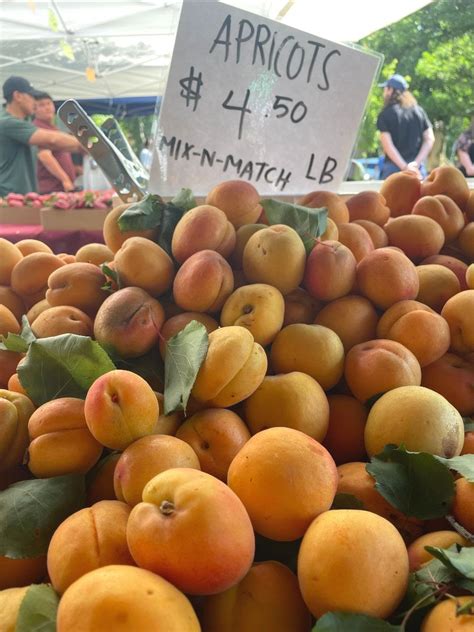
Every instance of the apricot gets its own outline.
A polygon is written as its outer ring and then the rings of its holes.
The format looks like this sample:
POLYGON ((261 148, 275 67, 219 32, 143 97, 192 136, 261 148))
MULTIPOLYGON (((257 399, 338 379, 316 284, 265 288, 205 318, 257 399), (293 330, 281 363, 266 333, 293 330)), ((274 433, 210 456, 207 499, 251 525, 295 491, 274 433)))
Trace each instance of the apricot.
POLYGON ((365 425, 368 413, 364 405, 352 396, 342 394, 328 395, 329 413, 328 429, 323 444, 329 452, 337 465, 348 462, 366 459, 364 436, 365 425))
POLYGON ((11 278, 12 272, 17 263, 23 259, 23 254, 16 246, 6 239, 0 238, 0 285, 10 286, 11 282, 11 278))
POLYGON ((472 264, 467 268, 466 273, 466 283, 469 289, 474 289, 474 264, 472 264))
POLYGON ((114 258, 114 252, 104 244, 100 243, 88 243, 81 247, 76 253, 75 257, 77 263, 90 263, 100 267, 102 264, 111 262, 114 258))
MULTIPOLYGON (((16 559, 0 556, 0 590, 16 587, 28 586, 32 583, 36 583, 41 582, 46 573, 46 555, 33 558, 20 558, 16 559)), ((2 612, 0 609, 0 618, 2 612)))
POLYGON ((382 184, 379 193, 383 196, 390 211, 390 216, 393 218, 405 215, 410 214, 415 204, 421 196, 421 184, 415 173, 408 171, 393 173, 382 184))
POLYGON ((449 298, 442 309, 441 314, 447 321, 451 332, 451 343, 450 348, 452 351, 461 355, 471 353, 474 349, 474 322, 472 318, 474 307, 474 290, 466 290, 449 298))
POLYGON ((349 211, 349 222, 364 221, 368 220, 382 228, 388 220, 390 215, 390 210, 383 195, 375 191, 364 191, 349 198, 346 202, 347 207, 349 211))
POLYGON ((326 222, 326 230, 320 235, 319 239, 320 241, 333 240, 337 241, 339 236, 338 225, 329 217, 327 217, 326 222))
POLYGON ((376 481, 366 470, 367 462, 348 462, 337 467, 339 479, 337 493, 349 494, 361 502, 364 510, 374 513, 386 519, 394 525, 406 543, 409 544, 424 533, 425 525, 423 521, 406 515, 391 505, 380 493, 376 487, 376 481))
POLYGON ((56 270, 67 265, 55 255, 44 252, 36 252, 22 258, 13 269, 11 277, 11 286, 14 291, 22 297, 27 306, 31 306, 44 298, 48 289, 48 280, 51 274, 56 270))
POLYGON ((326 392, 338 383, 343 374, 344 362, 344 348, 341 340, 337 334, 329 328, 318 325, 294 324, 286 327, 279 332, 272 345, 270 355, 271 365, 276 373, 289 373, 293 371, 298 371, 308 374, 318 382, 326 392))
POLYGON ((51 306, 46 299, 42 299, 30 307, 30 308, 26 314, 29 323, 31 326, 38 316, 45 311, 51 308, 51 306))
POLYGON ((419 281, 415 266, 404 253, 388 248, 378 248, 367 255, 357 266, 357 283, 360 293, 368 298, 375 306, 385 310, 393 304, 404 299, 415 299, 419 290, 419 281))
POLYGON ((474 484, 462 476, 455 481, 455 494, 452 509, 452 513, 456 521, 462 525, 468 532, 473 533, 474 531, 474 484))
POLYGON ((264 347, 272 342, 283 325, 285 303, 281 292, 273 286, 261 283, 243 286, 234 291, 227 299, 222 308, 220 321, 222 326, 236 325, 247 328, 253 335, 255 341, 264 347))
POLYGON ((448 324, 444 318, 422 304, 418 305, 416 301, 401 301, 388 309, 381 318, 377 327, 377 335, 381 338, 389 339, 398 342, 411 351, 417 359, 422 368, 436 361, 448 351, 450 344, 450 332, 448 324))
POLYGON ((350 249, 338 241, 327 240, 316 244, 307 258, 304 279, 304 286, 312 297, 322 301, 330 301, 346 295, 352 290, 355 281, 357 261, 350 249))
POLYGON ((334 221, 339 226, 340 224, 349 222, 349 210, 344 200, 336 194, 328 191, 315 191, 307 194, 297 202, 299 205, 311 208, 327 208, 328 218, 334 221))
POLYGON ((216 312, 220 310, 228 297, 233 292, 234 282, 232 269, 225 259, 218 253, 210 250, 204 250, 196 253, 187 259, 176 274, 173 285, 173 293, 174 299, 178 306, 187 311, 208 312, 216 312))
POLYGON ((15 243, 15 245, 20 251, 24 257, 35 252, 42 252, 53 253, 52 249, 45 243, 39 240, 35 239, 24 239, 15 243))
POLYGON ((75 581, 92 570, 113 564, 135 565, 128 549, 126 534, 126 527, 131 509, 127 504, 114 500, 104 500, 76 512, 64 520, 55 531, 48 546, 47 563, 48 573, 55 590, 61 594, 75 581))
POLYGON ((266 561, 254 564, 240 583, 220 594, 206 597, 200 607, 200 621, 205 632, 251 632, 267 630, 274 632, 309 632, 311 625, 311 616, 301 596, 297 579, 289 568, 276 561, 266 561))
POLYGON ((303 537, 298 557, 298 579, 304 601, 314 616, 319 617, 329 611, 345 611, 383 618, 390 616, 400 603, 407 587, 409 572, 408 554, 402 538, 394 526, 384 518, 373 513, 360 510, 332 510, 324 513, 314 520, 303 537))
POLYGON ((164 311, 160 303, 140 288, 124 288, 109 296, 100 307, 94 322, 94 337, 106 349, 123 357, 138 357, 143 355, 155 346, 158 341, 161 327, 165 319, 164 311))
POLYGON ((32 326, 32 330, 37 338, 44 338, 68 333, 85 336, 92 336, 93 330, 93 320, 85 313, 75 307, 63 305, 64 306, 52 307, 40 313, 34 320, 32 326))
POLYGON ((267 224, 258 223, 254 224, 246 224, 240 227, 236 232, 236 239, 234 248, 230 260, 234 270, 241 270, 243 265, 243 252, 248 241, 252 235, 262 229, 267 227, 267 224))
POLYGON ((87 505, 92 505, 103 500, 116 500, 114 485, 114 473, 116 465, 121 455, 118 453, 112 453, 103 458, 92 471, 88 474, 87 499, 87 505))
POLYGON ((456 531, 448 530, 429 532, 421 536, 412 542, 408 547, 408 553, 411 572, 416 571, 426 564, 430 562, 433 558, 432 554, 425 549, 426 546, 436 547, 446 549, 455 544, 462 546, 470 546, 469 541, 464 538, 456 531))
POLYGON ((97 441, 103 445, 112 449, 123 450, 134 441, 144 436, 152 434, 158 418, 159 406, 155 393, 144 379, 138 375, 129 371, 119 370, 113 370, 96 379, 89 389, 85 399, 84 412, 88 428, 97 441))
POLYGON ((427 257, 438 254, 443 246, 445 239, 443 230, 437 222, 429 217, 412 214, 392 219, 385 225, 384 229, 388 237, 390 245, 399 247, 412 261, 420 261, 427 257))
POLYGON ((212 407, 229 407, 249 397, 258 387, 266 374, 267 366, 267 358, 262 347, 254 341, 253 337, 249 330, 243 327, 231 326, 218 329, 209 334, 209 345, 206 357, 200 368, 192 390, 193 397, 200 402, 212 407))
POLYGON ((270 539, 280 541, 290 541, 301 538, 315 517, 329 509, 335 496, 337 485, 337 468, 329 452, 317 441, 305 434, 292 428, 274 427, 259 432, 250 438, 231 463, 228 474, 228 485, 241 499, 251 519, 256 532, 270 539))
POLYGON ((465 223, 462 211, 452 199, 445 195, 437 195, 433 196, 427 196, 420 198, 413 208, 412 213, 429 217, 436 221, 442 228, 445 235, 445 242, 448 243, 456 239, 460 232, 463 228, 465 223))
POLYGON ((75 256, 71 254, 67 253, 60 253, 56 255, 61 261, 62 261, 66 264, 70 264, 76 262, 75 256))
POLYGON ((442 631, 451 632, 470 632, 474 625, 474 614, 471 606, 469 613, 458 615, 457 610, 468 604, 472 603, 472 594, 463 596, 449 597, 437 603, 428 613, 423 620, 421 625, 420 632, 438 632, 442 631))
POLYGON ((469 198, 470 191, 466 180, 463 174, 454 166, 441 166, 433 169, 429 175, 421 184, 421 196, 433 196, 438 194, 442 194, 447 196, 456 203, 459 208, 463 211, 469 198))
POLYGON ((22 315, 26 313, 25 306, 21 297, 17 294, 8 286, 0 286, 0 303, 9 309, 14 315, 16 319, 20 322, 22 315))
POLYGON ((147 238, 152 240, 157 236, 158 232, 156 228, 139 231, 121 231, 118 224, 118 220, 120 217, 131 204, 122 204, 109 211, 104 221, 103 228, 103 235, 106 246, 114 253, 118 251, 124 242, 128 238, 137 236, 147 238))
POLYGON ((243 504, 236 494, 225 483, 206 473, 190 468, 171 468, 159 474, 149 481, 143 492, 143 501, 132 509, 127 526, 127 538, 131 554, 138 566, 152 571, 172 582, 174 586, 186 593, 204 595, 220 593, 238 583, 247 573, 253 561, 255 540, 251 522, 243 504))
POLYGON ((285 307, 283 326, 286 326, 290 324, 300 323, 309 324, 313 323, 317 313, 321 307, 321 303, 315 299, 307 292, 302 288, 297 288, 284 297, 285 307))
POLYGON ((157 297, 164 293, 171 287, 175 273, 173 261, 164 249, 149 239, 142 237, 131 237, 124 241, 114 258, 115 268, 123 285, 142 288, 153 297, 157 297))
POLYGON ((454 272, 460 284, 460 291, 468 289, 465 276, 467 269, 467 264, 459 259, 455 257, 440 254, 424 259, 421 263, 422 265, 433 264, 438 264, 443 266, 454 272))
POLYGON ((461 251, 466 258, 469 263, 474 262, 474 221, 467 223, 460 233, 458 237, 458 244, 461 251))
POLYGON ((228 468, 233 459, 250 437, 250 433, 244 422, 236 413, 226 409, 216 408, 212 409, 205 409, 197 412, 186 420, 177 431, 176 437, 184 441, 191 446, 198 458, 202 471, 206 472, 225 482, 227 478, 228 468))
POLYGON ((339 224, 338 229, 339 235, 337 240, 351 250, 357 262, 361 261, 367 254, 374 250, 374 244, 368 232, 364 227, 354 223, 345 223, 343 224, 339 224))
POLYGON ((29 398, 19 393, 2 389, 0 391, 0 472, 6 471, 15 466, 21 464, 29 441, 28 436, 28 422, 34 410, 33 404, 29 398))
POLYGON ((448 299, 460 292, 461 288, 458 280, 454 272, 442 265, 436 264, 430 264, 426 265, 421 265, 417 266, 417 272, 420 286, 417 298, 417 300, 429 306, 437 312, 441 312, 443 307, 448 299))
POLYGON ((87 426, 84 414, 84 400, 68 397, 49 401, 38 408, 31 416, 28 423, 30 442, 28 450, 28 466, 31 472, 38 478, 45 478, 73 473, 86 474, 99 459, 103 448, 90 432, 87 426))
POLYGON ((182 263, 192 255, 201 250, 214 250, 225 258, 229 257, 233 250, 236 242, 235 228, 221 209, 208 205, 200 205, 185 213, 176 226, 173 234, 171 247, 173 255, 178 263, 182 263))
POLYGON ((50 275, 48 281, 48 289, 46 293, 46 299, 52 307, 65 305, 75 307, 90 315, 95 315, 97 311, 108 295, 106 291, 102 289, 106 282, 105 276, 97 266, 89 263, 72 263, 57 270, 50 275))
POLYGON ((125 502, 132 507, 141 502, 144 488, 151 479, 158 474, 170 468, 179 467, 201 469, 198 457, 190 445, 176 437, 164 435, 149 435, 135 441, 128 446, 121 455, 114 472, 114 488, 117 499, 125 502))
POLYGON ((290 227, 282 224, 277 224, 263 229, 253 234, 248 241, 243 251, 243 270, 246 278, 250 281, 256 283, 266 283, 275 287, 284 295, 297 288, 303 279, 306 259, 306 252, 303 242, 297 232, 290 227))
POLYGON ((0 591, 0 629, 4 632, 15 632, 18 615, 23 598, 24 598, 29 587, 17 587, 0 591))
POLYGON ((380 453, 387 444, 404 445, 408 451, 424 452, 448 458, 460 455, 464 440, 464 425, 460 413, 441 395, 423 386, 401 386, 386 393, 376 401, 369 413, 365 429, 365 445, 369 456, 380 453))
POLYGON ((67 589, 60 602, 57 614, 57 632, 94 632, 109 630, 115 632, 130 632, 134 630, 160 632, 200 632, 200 626, 196 615, 189 601, 178 589, 161 577, 144 569, 122 565, 108 565, 89 572, 82 576, 67 589))
POLYGON ((161 328, 159 345, 161 354, 163 358, 165 357, 166 347, 166 342, 172 337, 184 329, 191 321, 195 320, 205 326, 208 333, 210 333, 219 327, 218 322, 210 316, 201 312, 184 312, 167 319, 161 328))
POLYGON ((10 309, 4 305, 0 304, 0 340, 2 336, 6 337, 10 333, 18 334, 21 328, 18 321, 13 313, 10 309))
POLYGON ((384 229, 379 225, 372 221, 361 219, 359 220, 354 220, 352 224, 358 225, 362 227, 366 230, 370 237, 372 242, 375 249, 384 247, 388 246, 388 237, 384 229))
POLYGON ((10 378, 7 385, 7 390, 12 391, 28 396, 28 395, 26 391, 22 385, 19 380, 18 374, 14 373, 10 378))
POLYGON ((240 180, 230 180, 218 184, 209 192, 206 198, 206 204, 216 207, 225 213, 229 221, 233 224, 236 229, 245 224, 251 224, 257 222, 262 210, 260 203, 260 198, 258 193, 254 186, 247 182, 240 180))
POLYGON ((372 303, 365 297, 354 295, 348 295, 332 301, 322 308, 317 315, 313 323, 330 328, 338 335, 342 342, 346 353, 355 345, 374 339, 376 336, 376 330, 378 319, 378 315, 372 303))
POLYGON ((321 442, 324 438, 327 432, 329 417, 329 409, 328 400, 325 393, 317 381, 304 373, 295 371, 289 373, 272 376, 266 376, 258 388, 244 403, 244 417, 253 435, 268 428, 281 426, 296 429, 321 442))
POLYGON ((470 221, 474 221, 474 192, 470 190, 470 193, 464 209, 466 216, 467 220, 470 221))

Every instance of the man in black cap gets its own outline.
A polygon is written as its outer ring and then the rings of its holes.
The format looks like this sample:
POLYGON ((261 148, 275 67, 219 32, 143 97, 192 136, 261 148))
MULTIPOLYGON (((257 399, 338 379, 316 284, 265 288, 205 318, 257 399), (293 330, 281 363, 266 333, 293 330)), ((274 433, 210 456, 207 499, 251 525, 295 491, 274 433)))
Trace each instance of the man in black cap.
POLYGON ((380 138, 385 157, 380 179, 385 179, 393 173, 406 170, 415 172, 420 178, 426 175, 424 162, 431 150, 434 143, 434 135, 431 123, 423 109, 417 103, 416 98, 408 91, 408 84, 402 75, 394 74, 385 82, 379 85, 384 88, 384 107, 377 119, 377 128, 380 132, 380 138))
POLYGON ((72 136, 58 131, 39 129, 26 119, 35 112, 35 97, 40 93, 34 89, 27 80, 21 77, 10 76, 3 85, 3 95, 6 101, 6 105, 0 113, 0 196, 4 196, 10 192, 21 193, 26 193, 37 190, 35 162, 31 146, 41 146, 53 150, 80 151, 81 146, 78 140, 72 136))

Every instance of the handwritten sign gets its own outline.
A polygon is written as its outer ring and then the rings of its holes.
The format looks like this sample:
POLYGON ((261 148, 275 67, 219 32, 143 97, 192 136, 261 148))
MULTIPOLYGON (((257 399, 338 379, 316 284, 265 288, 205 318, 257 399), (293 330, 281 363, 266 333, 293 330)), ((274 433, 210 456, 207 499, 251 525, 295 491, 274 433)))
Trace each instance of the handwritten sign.
POLYGON ((380 56, 342 45, 217 2, 184 2, 181 15, 165 94, 154 144, 154 153, 149 190, 162 195, 173 195, 183 186, 190 187, 196 195, 205 195, 214 185, 223 180, 242 179, 253 183, 261 195, 298 194, 317 189, 336 190, 344 177, 362 118, 368 96, 380 63, 380 56))

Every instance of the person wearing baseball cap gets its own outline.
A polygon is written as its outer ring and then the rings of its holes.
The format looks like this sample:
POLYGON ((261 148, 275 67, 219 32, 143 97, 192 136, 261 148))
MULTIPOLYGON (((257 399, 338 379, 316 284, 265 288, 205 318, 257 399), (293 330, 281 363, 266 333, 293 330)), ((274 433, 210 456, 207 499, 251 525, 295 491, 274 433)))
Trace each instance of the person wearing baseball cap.
POLYGON ((431 123, 425 111, 418 104, 415 98, 408 90, 408 83, 402 75, 394 74, 378 86, 383 87, 384 106, 377 119, 377 128, 380 133, 380 140, 385 156, 380 179, 385 179, 390 175, 397 172, 406 170, 415 172, 421 178, 427 174, 423 163, 431 151, 434 141, 434 135, 431 123))
POLYGON ((54 150, 79 151, 81 146, 78 140, 73 136, 57 131, 40 129, 27 120, 35 112, 35 99, 40 93, 32 87, 29 81, 23 77, 11 76, 3 83, 3 96, 6 102, 4 107, 0 112, 0 196, 4 196, 11 192, 20 193, 26 193, 37 190, 35 160, 32 149, 35 146, 42 146, 54 150))

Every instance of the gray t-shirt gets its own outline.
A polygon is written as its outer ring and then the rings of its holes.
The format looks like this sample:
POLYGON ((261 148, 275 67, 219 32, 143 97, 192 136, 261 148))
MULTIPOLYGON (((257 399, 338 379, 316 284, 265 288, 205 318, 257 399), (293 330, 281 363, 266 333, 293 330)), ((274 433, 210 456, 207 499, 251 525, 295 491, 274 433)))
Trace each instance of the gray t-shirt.
POLYGON ((31 122, 13 116, 4 109, 0 111, 0 196, 4 196, 11 192, 25 194, 32 191, 37 191, 35 160, 33 149, 28 143, 29 139, 37 129, 31 122))

